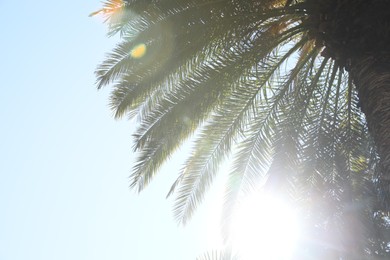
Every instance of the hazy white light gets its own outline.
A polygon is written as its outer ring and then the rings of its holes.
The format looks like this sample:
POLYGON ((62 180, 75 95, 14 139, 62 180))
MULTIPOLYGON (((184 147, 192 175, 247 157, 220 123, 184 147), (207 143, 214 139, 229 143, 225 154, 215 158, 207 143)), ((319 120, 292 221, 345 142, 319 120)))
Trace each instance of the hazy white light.
POLYGON ((232 246, 234 251, 238 252, 240 259, 247 260, 285 260, 290 258, 298 239, 299 228, 294 210, 280 200, 275 199, 268 195, 257 193, 245 199, 236 210, 231 228, 232 234, 232 246))

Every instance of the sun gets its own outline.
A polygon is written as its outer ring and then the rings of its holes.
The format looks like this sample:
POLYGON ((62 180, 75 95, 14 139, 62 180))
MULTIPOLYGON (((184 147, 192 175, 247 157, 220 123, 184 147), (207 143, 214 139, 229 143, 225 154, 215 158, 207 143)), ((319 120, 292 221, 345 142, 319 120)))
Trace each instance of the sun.
POLYGON ((231 241, 233 250, 244 260, 289 260, 299 239, 299 228, 296 211, 284 202, 264 193, 256 193, 244 199, 235 212, 231 227, 231 241))

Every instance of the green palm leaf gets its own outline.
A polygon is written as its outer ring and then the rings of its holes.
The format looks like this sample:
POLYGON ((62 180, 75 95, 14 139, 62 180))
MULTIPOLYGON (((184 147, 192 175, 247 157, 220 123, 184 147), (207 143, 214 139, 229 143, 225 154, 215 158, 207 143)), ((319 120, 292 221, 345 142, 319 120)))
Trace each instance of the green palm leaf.
MULTIPOLYGON (((337 238, 330 249, 321 249, 334 256, 354 259, 359 255, 384 255, 386 250, 379 227, 383 227, 390 194, 388 182, 390 144, 386 128, 390 117, 388 106, 390 92, 387 87, 389 81, 388 46, 390 39, 387 27, 390 7, 385 1, 285 0, 184 0, 128 1, 110 0, 96 14, 104 14, 109 25, 109 35, 120 34, 121 41, 96 70, 98 88, 113 85, 110 104, 116 118, 126 115, 139 117, 134 137, 134 149, 139 154, 131 176, 131 186, 140 191, 148 185, 163 164, 182 145, 191 138, 195 145, 167 196, 175 194, 174 214, 178 222, 185 224, 192 216, 227 158, 232 158, 232 166, 226 186, 223 228, 228 236, 230 218, 237 204, 245 194, 261 186, 265 189, 275 191, 301 205, 307 216, 307 227, 325 238, 331 234, 337 238), (138 47, 143 50, 135 56, 138 47)), ((200 259, 221 259, 222 255, 211 253, 200 259)), ((313 245, 306 244, 301 246, 310 251, 313 245)))

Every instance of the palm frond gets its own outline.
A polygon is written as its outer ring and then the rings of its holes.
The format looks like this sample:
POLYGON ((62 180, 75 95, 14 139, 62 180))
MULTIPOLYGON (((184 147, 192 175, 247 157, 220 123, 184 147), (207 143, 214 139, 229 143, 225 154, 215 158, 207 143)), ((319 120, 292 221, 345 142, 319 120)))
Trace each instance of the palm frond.
MULTIPOLYGON (((109 25, 109 35, 120 34, 121 41, 96 70, 98 88, 113 84, 110 105, 116 118, 124 116, 137 117, 138 123, 134 136, 134 148, 139 157, 133 168, 131 186, 141 191, 153 178, 165 161, 187 140, 192 137, 195 145, 168 194, 175 194, 174 215, 178 222, 185 224, 191 217, 227 158, 233 158, 225 195, 223 229, 228 234, 231 214, 243 195, 260 186, 299 202, 307 217, 307 228, 320 235, 331 248, 322 250, 340 258, 358 258, 357 254, 374 256, 384 252, 387 246, 378 239, 381 235, 379 231, 386 221, 382 211, 390 192, 382 170, 386 157, 383 144, 378 151, 378 134, 371 138, 369 132, 378 127, 382 135, 387 131, 378 120, 371 125, 360 109, 373 116, 373 110, 367 109, 368 101, 361 106, 357 97, 378 95, 389 78, 379 68, 379 64, 387 64, 384 58, 361 53, 351 56, 352 51, 359 49, 354 41, 341 35, 353 36, 357 32, 369 33, 366 28, 357 28, 348 18, 362 26, 358 13, 367 18, 360 5, 348 0, 352 12, 346 12, 346 2, 303 0, 242 0, 167 0, 163 1, 119 0, 108 0, 100 10, 91 15, 103 14, 109 25), (348 30, 337 24, 341 21, 347 24, 348 30), (345 42, 353 45, 350 51, 346 48, 345 42), (333 241, 326 241, 329 236, 338 237, 333 241), (139 55, 134 55, 140 46, 142 50, 139 55)), ((213 252, 199 259, 225 259, 222 253, 213 252)), ((383 5, 364 3, 371 11, 383 5)), ((382 120, 387 123, 386 113, 382 111, 382 120)), ((367 44, 362 42, 362 50, 367 50, 367 44)), ((384 47, 370 40, 373 46, 384 47)), ((385 17, 387 12, 380 12, 381 17, 385 17)), ((314 245, 304 244, 308 249, 314 245)))

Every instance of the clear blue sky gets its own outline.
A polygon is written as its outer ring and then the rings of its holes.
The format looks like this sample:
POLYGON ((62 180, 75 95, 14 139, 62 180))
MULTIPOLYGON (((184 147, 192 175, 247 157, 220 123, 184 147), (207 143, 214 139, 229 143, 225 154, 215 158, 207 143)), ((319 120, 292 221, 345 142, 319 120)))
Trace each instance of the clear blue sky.
POLYGON ((0 52, 0 116, 1 120, 0 135, 0 260, 104 260, 152 260, 159 259, 182 260, 191 259, 213 246, 211 232, 216 221, 209 202, 202 208, 191 223, 184 228, 177 226, 172 217, 172 200, 165 200, 165 196, 176 175, 176 171, 180 166, 173 163, 168 164, 146 191, 139 196, 128 189, 128 179, 134 158, 131 152, 131 134, 133 126, 128 120, 115 121, 108 107, 108 89, 96 92, 93 70, 117 41, 106 37, 106 29, 99 17, 89 18, 88 14, 102 7, 100 1, 50 1, 46 0, 30 1, 12 1, 0 0, 1 47, 0 52))

